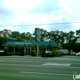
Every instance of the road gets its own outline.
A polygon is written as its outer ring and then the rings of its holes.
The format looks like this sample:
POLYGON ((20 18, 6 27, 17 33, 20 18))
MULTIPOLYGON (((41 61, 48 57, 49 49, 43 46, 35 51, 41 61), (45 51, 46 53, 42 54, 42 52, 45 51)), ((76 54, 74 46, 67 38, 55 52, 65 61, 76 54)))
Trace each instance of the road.
POLYGON ((33 57, 29 57, 25 56, 21 57, 16 56, 12 57, 1 57, 0 55, 0 80, 72 80, 74 79, 72 77, 73 73, 78 72, 76 73, 80 74, 80 57, 71 56, 73 57, 66 56, 62 57, 48 58, 43 58, 37 57, 39 58, 33 57))

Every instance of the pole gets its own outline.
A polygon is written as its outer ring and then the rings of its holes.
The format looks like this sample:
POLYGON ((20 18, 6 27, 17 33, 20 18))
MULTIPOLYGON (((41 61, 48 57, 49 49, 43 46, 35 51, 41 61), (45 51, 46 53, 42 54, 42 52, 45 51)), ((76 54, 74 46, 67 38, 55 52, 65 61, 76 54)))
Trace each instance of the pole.
POLYGON ((26 47, 24 47, 24 53, 26 56, 26 47))
POLYGON ((40 29, 39 28, 35 28, 35 38, 37 46, 37 56, 36 54, 37 58, 39 54, 39 47, 40 35, 40 29))
POLYGON ((39 45, 37 41, 37 58, 39 54, 39 45))

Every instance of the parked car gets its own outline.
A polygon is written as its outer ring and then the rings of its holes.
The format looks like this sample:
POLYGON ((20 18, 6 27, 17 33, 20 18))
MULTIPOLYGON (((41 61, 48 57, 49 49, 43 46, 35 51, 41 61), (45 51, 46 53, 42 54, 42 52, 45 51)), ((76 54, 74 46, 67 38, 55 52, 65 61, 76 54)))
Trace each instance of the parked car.
POLYGON ((70 55, 76 55, 76 52, 71 52, 70 55))
POLYGON ((75 54, 77 55, 75 56, 80 56, 80 52, 79 52, 75 54))
POLYGON ((60 55, 69 55, 69 51, 66 49, 60 49, 59 52, 60 55))
POLYGON ((45 57, 53 57, 54 55, 55 54, 51 51, 45 51, 45 57))

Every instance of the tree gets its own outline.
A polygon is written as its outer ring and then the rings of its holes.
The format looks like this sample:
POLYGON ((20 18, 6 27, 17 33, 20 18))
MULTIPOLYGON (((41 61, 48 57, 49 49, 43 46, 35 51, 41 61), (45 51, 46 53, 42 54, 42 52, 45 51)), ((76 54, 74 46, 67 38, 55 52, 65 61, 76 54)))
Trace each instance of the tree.
POLYGON ((50 41, 55 41, 58 45, 62 45, 62 44, 64 41, 63 36, 63 32, 61 31, 55 30, 57 31, 52 31, 48 33, 48 38, 49 36, 50 41))
POLYGON ((14 31, 11 33, 11 37, 17 39, 18 41, 21 40, 20 32, 16 31, 14 31))
POLYGON ((59 43, 62 47, 63 47, 63 46, 66 41, 66 35, 67 37, 66 32, 60 31, 59 34, 60 35, 59 40, 60 40, 59 43))
POLYGON ((7 37, 7 38, 11 36, 11 30, 4 29, 3 31, 0 31, 0 36, 7 37))
POLYGON ((55 31, 50 31, 48 34, 48 39, 49 37, 50 41, 56 41, 55 38, 56 38, 55 31))
POLYGON ((24 41, 26 38, 26 33, 24 32, 22 34, 21 32, 21 37, 24 41))
POLYGON ((67 33, 67 49, 70 51, 74 49, 75 43, 77 39, 76 38, 73 31, 69 31, 71 32, 67 33))
POLYGON ((48 32, 46 30, 42 29, 40 30, 41 32, 41 41, 48 41, 49 37, 48 39, 48 32))
POLYGON ((32 34, 29 32, 28 31, 25 35, 26 42, 27 41, 34 41, 33 34, 32 34))
POLYGON ((7 40, 8 42, 8 38, 4 37, 0 37, 0 49, 3 49, 3 45, 7 40))
POLYGON ((80 39, 80 29, 78 30, 76 30, 76 34, 80 39))

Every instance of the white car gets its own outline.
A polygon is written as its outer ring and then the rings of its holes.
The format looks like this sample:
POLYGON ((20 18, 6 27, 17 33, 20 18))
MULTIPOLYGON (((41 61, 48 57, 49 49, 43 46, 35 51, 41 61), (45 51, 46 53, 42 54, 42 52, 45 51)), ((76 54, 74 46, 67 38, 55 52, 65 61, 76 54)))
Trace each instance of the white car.
POLYGON ((75 56, 80 56, 80 52, 79 52, 75 54, 77 55, 75 56))
POLYGON ((72 52, 69 54, 73 55, 76 55, 76 52, 72 52))

